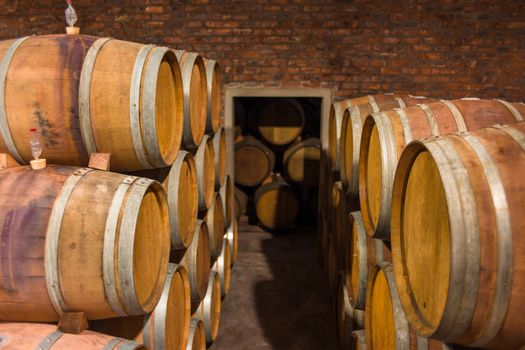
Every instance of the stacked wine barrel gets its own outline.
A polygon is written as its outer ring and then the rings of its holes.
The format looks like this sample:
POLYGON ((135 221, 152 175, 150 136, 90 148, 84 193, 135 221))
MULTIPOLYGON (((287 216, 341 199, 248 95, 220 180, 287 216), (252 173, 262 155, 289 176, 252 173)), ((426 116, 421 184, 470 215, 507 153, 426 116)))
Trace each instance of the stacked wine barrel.
POLYGON ((525 206, 525 104, 470 98, 454 100, 439 100, 383 94, 333 103, 327 151, 323 156, 321 172, 323 193, 321 199, 318 249, 333 296, 340 349, 448 349, 471 348, 494 349, 519 349, 525 345, 525 336, 522 331, 525 321, 519 316, 525 309, 524 269, 525 225, 520 214, 525 206))
POLYGON ((0 159, 3 165, 0 169, 0 348, 6 345, 11 349, 205 349, 218 335, 221 301, 229 292, 230 274, 237 255, 237 222, 234 214, 233 175, 226 172, 226 135, 221 123, 221 81, 219 64, 196 54, 162 47, 83 35, 47 35, 0 41, 0 159), (46 168, 38 171, 27 165, 32 158, 30 128, 36 128, 46 168), (89 159, 109 159, 112 172, 89 159), (91 330, 84 330, 87 319, 91 330))
MULTIPOLYGON (((307 216, 311 218, 312 214, 306 214, 310 208, 306 204, 317 201, 317 194, 319 182, 319 163, 321 152, 318 128, 308 127, 316 124, 315 104, 291 98, 265 98, 258 101, 250 101, 246 104, 236 101, 235 113, 238 130, 235 146, 235 179, 237 186, 235 190, 235 199, 238 215, 254 212, 257 221, 265 228, 272 231, 279 231, 295 226, 300 217, 307 216)), ((318 122, 320 111, 316 113, 318 122)), ((315 218, 315 208, 312 212, 315 218)))

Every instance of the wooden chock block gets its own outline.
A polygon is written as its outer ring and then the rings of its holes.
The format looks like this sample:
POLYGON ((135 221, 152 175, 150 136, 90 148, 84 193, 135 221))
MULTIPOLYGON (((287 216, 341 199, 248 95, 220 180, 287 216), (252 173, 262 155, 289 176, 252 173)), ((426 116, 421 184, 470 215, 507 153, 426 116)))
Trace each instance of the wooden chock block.
POLYGON ((46 168, 47 164, 46 159, 39 159, 37 160, 32 160, 31 159, 30 164, 33 170, 41 170, 46 168))
POLYGON ((66 33, 69 35, 79 35, 80 33, 80 28, 78 27, 66 27, 66 33))
POLYGON ((85 330, 89 328, 88 320, 84 312, 70 312, 62 314, 58 326, 59 330, 65 333, 78 334, 85 330))
POLYGON ((0 153, 0 170, 11 167, 20 166, 20 164, 10 155, 6 153, 0 153))
POLYGON ((110 157, 111 157, 110 153, 92 153, 90 157, 90 159, 88 167, 94 169, 106 171, 110 171, 110 157))

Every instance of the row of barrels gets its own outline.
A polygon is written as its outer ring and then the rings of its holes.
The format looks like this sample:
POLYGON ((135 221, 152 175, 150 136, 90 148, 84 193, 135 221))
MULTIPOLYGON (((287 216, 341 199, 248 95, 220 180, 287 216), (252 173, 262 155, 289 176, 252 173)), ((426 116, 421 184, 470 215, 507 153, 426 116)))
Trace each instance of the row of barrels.
POLYGON ((268 147, 252 136, 248 136, 237 141, 235 145, 235 166, 237 187, 234 194, 238 217, 247 212, 249 201, 249 195, 251 194, 255 209, 255 213, 259 222, 266 228, 276 230, 288 227, 296 221, 301 205, 301 188, 316 188, 318 184, 320 149, 320 140, 316 138, 310 138, 304 141, 298 141, 285 150, 282 158, 285 171, 284 175, 275 172, 275 155, 268 147))
POLYGON ((21 164, 27 164, 31 158, 29 129, 36 127, 41 141, 45 146, 45 156, 50 163, 86 166, 91 153, 110 153, 112 170, 121 172, 172 166, 180 148, 193 151, 200 145, 205 134, 213 135, 220 126, 221 100, 220 70, 216 61, 203 59, 198 54, 151 45, 145 45, 108 38, 101 38, 84 35, 45 35, 0 41, 0 152, 8 153, 21 164))
POLYGON ((327 204, 320 209, 319 248, 330 286, 334 290, 341 348, 398 349, 456 348, 517 349, 525 345, 525 338, 519 330, 524 326, 519 314, 525 306, 522 274, 523 224, 519 215, 525 196, 525 179, 519 170, 525 160, 525 105, 499 100, 464 99, 448 101, 416 98, 419 103, 412 105, 413 97, 385 94, 366 97, 364 104, 357 105, 351 100, 334 104, 330 123, 329 152, 323 160, 322 180, 328 189, 320 199, 327 204), (362 118, 352 117, 364 111, 362 118))
POLYGON ((235 180, 238 187, 234 190, 238 216, 245 214, 249 203, 253 202, 254 212, 260 224, 268 229, 279 230, 293 225, 300 211, 301 203, 305 193, 309 189, 317 187, 319 183, 319 163, 321 152, 321 143, 318 138, 301 135, 304 118, 302 110, 305 106, 295 99, 269 99, 263 102, 254 101, 257 113, 251 122, 245 120, 239 127, 242 133, 236 138, 235 147, 235 180), (259 133, 253 133, 254 125, 258 127, 259 133))
POLYGON ((218 335, 221 301, 228 293, 231 269, 237 257, 237 225, 233 203, 233 174, 226 174, 226 136, 220 121, 220 72, 216 64, 208 65, 208 81, 204 59, 195 54, 114 40, 75 35, 53 35, 2 42, 0 73, 4 75, 0 105, 0 150, 24 165, 30 158, 31 150, 22 130, 32 123, 36 124, 45 157, 50 165, 40 171, 8 161, 0 171, 0 262, 2 269, 0 287, 0 345, 15 349, 87 348, 92 349, 205 349, 218 335), (55 323, 74 312, 82 312, 90 323, 91 330, 74 335, 57 326, 34 323, 55 323), (93 151, 111 154, 111 168, 119 173, 86 168, 87 158, 93 151))

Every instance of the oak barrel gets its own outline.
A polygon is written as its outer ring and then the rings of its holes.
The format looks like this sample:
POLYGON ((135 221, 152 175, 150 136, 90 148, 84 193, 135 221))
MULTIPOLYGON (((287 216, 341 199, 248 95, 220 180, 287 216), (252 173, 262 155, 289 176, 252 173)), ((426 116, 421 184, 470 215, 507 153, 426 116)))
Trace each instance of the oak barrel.
POLYGON ((236 186, 234 190, 235 208, 235 217, 238 221, 242 215, 246 213, 246 211, 248 203, 248 195, 241 190, 237 187, 236 186))
POLYGON ((190 333, 188 343, 185 350, 206 350, 206 336, 203 322, 201 320, 192 318, 190 324, 190 333))
POLYGON ((231 265, 232 267, 230 245, 228 241, 224 240, 220 256, 218 258, 213 268, 213 270, 217 272, 219 278, 221 290, 221 295, 223 300, 229 292, 230 288, 231 278, 231 265))
POLYGON ((214 153, 213 140, 208 135, 204 135, 202 142, 199 146, 195 158, 196 170, 197 174, 198 194, 198 204, 199 212, 205 213, 212 203, 214 198, 215 180, 214 153))
POLYGON ((184 267, 180 265, 170 264, 168 270, 168 277, 164 289, 163 294, 153 313, 147 316, 144 323, 142 341, 150 350, 161 349, 170 350, 183 349, 188 342, 190 321, 191 303, 190 286, 187 272, 184 267))
POLYGON ((181 74, 175 55, 166 48, 86 35, 47 35, 0 41, 0 152, 10 153, 20 164, 28 164, 32 158, 30 144, 31 135, 28 130, 35 127, 44 150, 42 156, 51 163, 86 166, 91 152, 111 153, 111 165, 114 170, 127 171, 170 166, 175 159, 181 143, 183 114, 182 103, 183 96, 181 74))
POLYGON ((299 201, 294 191, 288 183, 280 176, 273 176, 270 182, 261 186, 255 191, 254 200, 257 218, 262 225, 269 229, 276 230, 285 228, 293 224, 297 216, 299 208, 299 201))
POLYGON ((184 266, 188 273, 190 284, 191 300, 192 304, 198 304, 205 296, 211 269, 210 266, 210 239, 207 226, 205 221, 198 220, 194 233, 194 237, 191 244, 180 261, 180 264, 184 266))
POLYGON ((259 109, 257 113, 257 129, 262 138, 270 144, 282 146, 289 144, 295 140, 300 136, 305 123, 303 107, 296 99, 286 98, 271 98, 264 102, 259 109))
POLYGON ((523 215, 525 192, 525 180, 522 175, 525 164, 525 123, 521 122, 508 126, 495 126, 468 133, 452 134, 446 137, 413 142, 405 148, 400 158, 393 189, 392 218, 392 248, 396 279, 404 309, 412 327, 422 335, 467 346, 484 348, 515 349, 525 343, 524 325, 525 297, 525 257, 522 252, 525 248, 525 219, 523 215))
POLYGON ((319 185, 321 146, 321 141, 316 138, 309 138, 309 139, 296 143, 291 146, 284 152, 283 159, 284 167, 287 178, 291 181, 303 186, 307 186, 311 187, 319 185))
POLYGON ((0 349, 11 350, 21 350, 36 349, 41 350, 66 349, 89 350, 146 350, 146 347, 133 341, 117 338, 107 335, 86 330, 77 335, 60 332, 55 325, 45 324, 15 323, 0 323, 0 349))
POLYGON ((359 195, 359 187, 358 183, 359 177, 359 155, 363 123, 368 115, 382 111, 387 111, 396 108, 404 108, 422 103, 427 103, 436 101, 437 100, 423 97, 403 96, 386 95, 382 98, 377 98, 372 102, 347 108, 342 114, 341 122, 340 141, 340 177, 345 191, 353 200, 357 200, 359 195))
POLYGON ((206 128, 208 96, 207 90, 206 69, 204 62, 201 56, 195 53, 178 50, 173 52, 175 52, 181 68, 183 91, 183 109, 184 113, 183 124, 182 145, 187 149, 194 150, 201 144, 206 128))
POLYGON ((223 203, 224 217, 224 224, 226 229, 231 225, 234 218, 234 209, 235 211, 234 203, 233 184, 230 175, 226 175, 225 180, 223 185, 220 189, 220 195, 223 203))
POLYGON ((370 115, 364 122, 360 152, 359 179, 360 202, 364 227, 368 234, 376 238, 389 240, 390 232, 390 216, 392 197, 392 188, 395 172, 399 157, 403 149, 410 141, 443 135, 453 132, 467 132, 498 123, 512 123, 523 119, 522 115, 525 115, 525 104, 493 100, 464 99, 460 100, 443 101, 380 113, 370 115))
POLYGON ((328 154, 329 164, 330 170, 338 173, 340 171, 339 158, 340 147, 341 125, 342 117, 344 112, 347 107, 348 100, 345 101, 333 102, 330 107, 330 112, 328 124, 328 154))
POLYGON ((221 72, 219 64, 215 60, 207 59, 205 60, 207 87, 207 95, 208 99, 207 108, 206 131, 208 134, 212 135, 216 133, 221 123, 222 99, 221 72))
POLYGON ((214 271, 211 271, 206 295, 196 310, 194 317, 200 319, 203 323, 207 345, 211 345, 217 337, 219 332, 221 309, 221 288, 218 274, 214 271))
POLYGON ((336 312, 337 330, 339 349, 351 349, 351 333, 355 330, 364 329, 364 311, 353 308, 347 292, 346 279, 346 275, 344 271, 340 271, 337 290, 337 296, 335 308, 336 312))
POLYGON ((197 222, 198 206, 198 187, 197 170, 193 156, 188 152, 181 150, 172 166, 168 175, 163 181, 163 185, 167 191, 170 214, 171 237, 172 247, 176 249, 181 249, 186 248, 190 245, 193 238, 194 228, 197 222))
POLYGON ((163 349, 168 350, 184 349, 188 342, 191 311, 190 290, 188 276, 186 270, 182 266, 174 264, 169 264, 168 271, 168 276, 165 283, 161 299, 151 314, 144 316, 137 316, 122 318, 117 318, 94 321, 90 322, 91 329, 102 333, 126 339, 132 339, 139 343, 144 343, 147 348, 151 350, 163 349))
POLYGON ((63 312, 84 312, 89 319, 95 319, 144 314, 151 312, 159 300, 166 277, 169 254, 169 218, 166 193, 160 184, 152 180, 83 168, 59 166, 49 166, 42 170, 35 171, 26 166, 5 169, 0 171, 0 207, 1 255, 4 272, 0 281, 0 320, 56 322, 63 312))
POLYGON ((197 173, 194 158, 188 151, 180 150, 174 163, 170 168, 164 168, 138 171, 130 173, 131 175, 144 177, 156 180, 162 183, 167 193, 168 203, 169 207, 171 242, 172 249, 183 249, 188 247, 192 240, 195 226, 197 221, 198 203, 197 173))
POLYGON ((225 129, 221 126, 217 131, 213 137, 214 155, 215 177, 215 191, 219 191, 225 180, 226 172, 227 153, 226 136, 225 129))
POLYGON ((210 266, 213 266, 216 260, 219 256, 221 252, 224 234, 225 230, 224 225, 224 217, 221 197, 219 193, 215 193, 213 198, 212 204, 208 210, 206 215, 204 219, 206 223, 208 230, 210 240, 210 266))
POLYGON ((365 317, 365 323, 366 345, 367 350, 379 349, 386 350, 409 349, 409 327, 400 302, 393 274, 393 266, 389 263, 381 263, 369 269, 369 276, 367 290, 365 317))
POLYGON ((369 237, 364 230, 360 212, 353 212, 348 215, 349 225, 349 236, 347 244, 344 249, 346 253, 345 258, 345 269, 347 278, 346 282, 348 289, 348 293, 353 306, 358 309, 364 310, 365 308, 369 269, 375 265, 383 262, 392 260, 390 250, 383 241, 369 237))
POLYGON ((238 256, 238 222, 237 220, 233 220, 231 225, 230 226, 227 230, 225 237, 227 238, 230 247, 231 263, 232 268, 235 263, 236 263, 238 256))
POLYGON ((427 339, 417 335, 410 327, 402 307, 395 281, 393 267, 391 263, 385 262, 374 266, 370 269, 369 274, 368 288, 365 315, 365 327, 366 343, 367 349, 394 350, 449 350, 449 346, 437 340, 427 339))
POLYGON ((263 180, 267 178, 274 168, 275 160, 275 156, 273 152, 261 142, 252 136, 248 136, 241 139, 235 143, 235 183, 245 186, 258 186, 263 180))
POLYGON ((330 107, 330 112, 328 126, 328 152, 331 165, 331 170, 336 172, 339 174, 343 170, 341 166, 344 161, 341 157, 342 145, 341 136, 342 138, 343 117, 347 109, 354 107, 359 107, 363 106, 363 109, 379 110, 383 106, 395 104, 394 107, 399 107, 395 100, 400 99, 390 92, 386 94, 370 95, 364 96, 332 103, 330 107))

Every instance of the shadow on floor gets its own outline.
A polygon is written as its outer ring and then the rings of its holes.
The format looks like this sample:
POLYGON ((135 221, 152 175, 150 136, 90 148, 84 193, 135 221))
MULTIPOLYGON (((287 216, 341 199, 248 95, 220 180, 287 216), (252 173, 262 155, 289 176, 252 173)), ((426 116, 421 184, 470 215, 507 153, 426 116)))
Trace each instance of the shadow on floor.
POLYGON ((336 349, 336 327, 328 290, 323 273, 317 262, 315 232, 309 232, 305 229, 297 229, 285 234, 272 234, 264 231, 258 227, 249 225, 244 216, 239 227, 239 259, 233 271, 231 291, 224 301, 219 336, 212 349, 229 350, 252 349, 313 350, 336 349))

